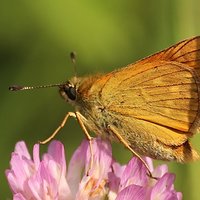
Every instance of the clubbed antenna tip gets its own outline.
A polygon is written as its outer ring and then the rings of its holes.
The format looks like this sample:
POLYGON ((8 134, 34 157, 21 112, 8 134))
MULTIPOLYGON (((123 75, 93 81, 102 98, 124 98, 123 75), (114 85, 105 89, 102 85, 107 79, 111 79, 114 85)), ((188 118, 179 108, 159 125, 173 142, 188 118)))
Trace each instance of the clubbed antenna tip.
POLYGON ((9 89, 10 91, 14 91, 23 90, 24 87, 22 86, 16 85, 12 85, 14 86, 10 86, 9 89))

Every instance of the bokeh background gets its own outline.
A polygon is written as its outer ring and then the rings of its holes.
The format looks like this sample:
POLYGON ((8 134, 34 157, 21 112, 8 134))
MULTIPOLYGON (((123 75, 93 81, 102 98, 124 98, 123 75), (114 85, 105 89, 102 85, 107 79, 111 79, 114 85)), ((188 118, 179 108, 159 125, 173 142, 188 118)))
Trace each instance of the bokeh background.
MULTIPOLYGON (((52 1, 54 0, 29 1, 25 0, 11 1, 0 0, 0 6, 0 122, 0 199, 8 199, 12 198, 4 173, 5 169, 9 167, 10 156, 17 141, 24 140, 31 151, 37 141, 47 138, 60 123, 67 112, 74 110, 62 100, 58 94, 57 88, 52 88, 41 90, 14 92, 8 91, 8 86, 15 83, 23 85, 40 85, 63 82, 75 74, 69 56, 70 51, 76 51, 78 55, 77 64, 77 75, 85 75, 100 72, 108 72, 119 67, 126 65, 186 38, 200 34, 200 0, 154 0, 150 1, 142 0, 106 0, 96 1, 88 0, 82 1, 66 0, 52 1)), ((184 165, 173 163, 168 163, 170 172, 176 173, 176 181, 175 185, 177 190, 183 192, 184 198, 192 200, 200 199, 199 185, 200 181, 200 161, 184 165)), ((80 143, 84 136, 78 124, 74 119, 70 119, 65 127, 56 138, 62 141, 67 148, 67 160, 80 143)), ((119 161, 123 163, 130 159, 130 153, 121 146, 114 144, 114 153, 119 161)), ((193 140, 194 145, 200 150, 200 137, 198 134, 193 140)))

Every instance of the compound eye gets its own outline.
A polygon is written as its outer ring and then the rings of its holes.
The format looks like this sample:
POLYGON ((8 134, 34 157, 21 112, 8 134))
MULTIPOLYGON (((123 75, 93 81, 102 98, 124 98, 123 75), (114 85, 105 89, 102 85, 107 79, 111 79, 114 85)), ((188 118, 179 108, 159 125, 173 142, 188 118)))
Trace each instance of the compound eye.
POLYGON ((71 87, 69 87, 64 90, 70 100, 75 100, 76 98, 76 91, 75 87, 69 86, 71 87))

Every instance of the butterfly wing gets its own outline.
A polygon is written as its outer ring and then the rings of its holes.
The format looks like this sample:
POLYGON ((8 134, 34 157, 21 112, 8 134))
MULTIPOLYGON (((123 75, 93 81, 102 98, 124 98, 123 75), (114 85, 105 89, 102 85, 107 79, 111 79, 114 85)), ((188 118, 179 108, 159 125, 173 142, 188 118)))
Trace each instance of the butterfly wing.
POLYGON ((139 130, 146 129, 140 133, 147 132, 165 144, 178 145, 187 140, 199 125, 199 93, 200 87, 199 83, 200 53, 200 37, 196 37, 179 43, 161 52, 126 67, 110 73, 98 79, 92 87, 90 91, 99 93, 99 100, 106 108, 106 109, 114 118, 126 121, 126 124, 134 130, 139 130))
POLYGON ((180 63, 186 64, 188 67, 195 68, 196 71, 199 75, 200 73, 200 36, 198 36, 193 38, 185 40, 174 45, 162 51, 152 55, 142 60, 138 61, 138 64, 142 64, 151 62, 157 60, 174 61, 180 63))

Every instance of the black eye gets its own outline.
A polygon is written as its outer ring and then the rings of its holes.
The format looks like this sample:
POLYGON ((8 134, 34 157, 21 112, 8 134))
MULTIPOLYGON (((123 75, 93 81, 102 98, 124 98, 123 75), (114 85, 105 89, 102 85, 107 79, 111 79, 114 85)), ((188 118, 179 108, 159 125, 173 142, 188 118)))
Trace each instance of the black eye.
POLYGON ((74 100, 76 99, 76 91, 75 87, 70 87, 72 86, 69 87, 65 89, 65 93, 66 93, 69 99, 74 100))

